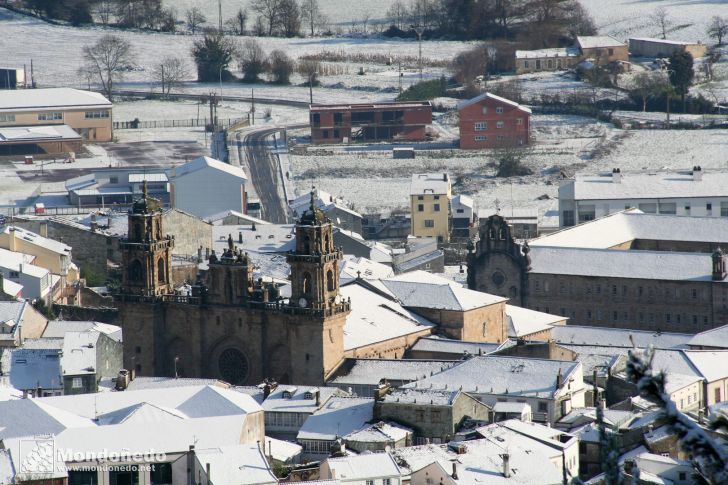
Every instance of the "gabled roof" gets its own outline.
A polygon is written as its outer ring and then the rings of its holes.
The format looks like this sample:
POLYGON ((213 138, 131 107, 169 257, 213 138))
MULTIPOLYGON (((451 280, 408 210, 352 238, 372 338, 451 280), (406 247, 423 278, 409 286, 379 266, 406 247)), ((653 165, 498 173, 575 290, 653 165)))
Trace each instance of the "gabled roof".
POLYGON ((94 331, 104 334, 117 341, 121 341, 122 330, 119 326, 93 321, 72 321, 50 320, 47 325, 43 333, 43 338, 63 338, 67 332, 79 332, 94 331))
POLYGON ((185 414, 177 410, 169 408, 165 408, 144 402, 104 414, 99 416, 97 420, 99 425, 110 425, 126 423, 147 423, 171 420, 174 421, 188 418, 185 414))
POLYGON ((532 112, 530 108, 513 101, 507 99, 488 92, 486 92, 471 99, 459 102, 457 107, 459 111, 460 110, 478 103, 484 100, 488 99, 511 106, 517 109, 530 114, 532 112))
POLYGON ((512 396, 522 396, 552 398, 561 390, 556 386, 557 373, 561 372, 564 384, 568 381, 570 376, 582 365, 578 362, 487 355, 474 357, 458 365, 426 378, 402 387, 409 388, 452 390, 456 389, 475 394, 508 394, 512 396))
POLYGON ((376 384, 382 379, 395 382, 400 381, 408 382, 424 378, 435 373, 440 372, 459 363, 459 361, 431 360, 373 359, 354 359, 353 363, 346 374, 338 376, 331 382, 338 386, 354 384, 376 384))
POLYGON ((63 350, 61 360, 61 365, 64 375, 74 376, 72 375, 95 374, 97 370, 97 364, 96 360, 97 352, 97 347, 100 333, 95 331, 85 331, 83 332, 67 332, 64 337, 63 350))
POLYGON ((68 255, 71 251, 71 247, 59 241, 45 237, 30 231, 24 229, 20 227, 8 225, 2 228, 2 233, 10 235, 11 230, 15 232, 15 237, 21 239, 34 245, 61 254, 68 255))
POLYGON ((593 345, 623 347, 628 348, 632 346, 632 340, 638 348, 645 348, 649 346, 659 349, 671 349, 684 348, 691 340, 692 335, 679 333, 636 330, 631 329, 627 330, 619 328, 597 327, 570 325, 554 326, 552 333, 554 341, 561 344, 570 344, 593 345))
POLYGON ((421 173, 417 174, 413 174, 411 178, 410 189, 410 195, 419 195, 428 194, 443 195, 447 194, 451 186, 450 176, 446 173, 421 173))
POLYGON ((402 440, 413 434, 413 430, 396 423, 382 422, 378 422, 348 434, 344 437, 347 442, 353 442, 376 443, 374 442, 384 443, 402 440))
POLYGON ((209 157, 203 156, 182 165, 175 167, 173 172, 172 179, 173 180, 204 169, 211 168, 225 173, 243 180, 249 179, 241 168, 220 161, 209 157))
POLYGON ((585 49, 594 48, 617 47, 622 47, 627 45, 622 42, 611 36, 577 36, 577 43, 581 49, 585 49))
POLYGON ((259 445, 253 444, 238 444, 240 445, 223 446, 205 449, 196 449, 195 454, 198 461, 202 466, 210 464, 210 483, 237 485, 277 485, 278 481, 259 445))
POLYGON ((56 434, 67 428, 74 427, 92 427, 97 425, 90 419, 79 417, 71 412, 62 410, 46 404, 44 399, 22 399, 0 402, 0 440, 23 436, 47 434, 56 434))
POLYGON ((564 324, 568 318, 566 317, 540 312, 513 305, 506 305, 506 314, 508 321, 508 337, 520 338, 551 329, 559 323, 564 324))
POLYGON ((10 385, 17 389, 24 390, 34 390, 38 388, 57 390, 63 388, 63 380, 61 376, 60 353, 58 349, 42 349, 18 348, 11 351, 9 377, 10 385))
POLYGON ((331 470, 335 471, 335 478, 347 481, 362 481, 366 479, 370 479, 400 477, 401 473, 400 469, 393 458, 389 453, 369 453, 367 454, 355 455, 337 458, 328 458, 326 462, 331 470))
POLYGON ((423 271, 412 271, 380 281, 405 307, 466 311, 508 301, 506 298, 468 289, 449 279, 423 271))
POLYGON ((30 111, 42 109, 71 108, 79 109, 86 108, 112 108, 112 103, 102 95, 98 93, 68 88, 47 88, 43 89, 8 90, 0 91, 0 111, 30 111))
POLYGON ((344 330, 344 349, 349 350, 362 347, 398 337, 432 330, 435 326, 432 322, 405 308, 398 302, 381 295, 356 282, 340 288, 341 297, 346 299, 351 298, 351 312, 347 315, 344 330))
POLYGON ((728 325, 723 326, 702 332, 701 332, 692 337, 687 343, 690 346, 695 346, 716 347, 728 349, 728 325))
POLYGON ((339 437, 345 436, 353 431, 361 429, 365 424, 373 419, 374 413, 374 398, 332 397, 326 404, 307 418, 297 435, 297 440, 317 440, 332 441, 339 437))

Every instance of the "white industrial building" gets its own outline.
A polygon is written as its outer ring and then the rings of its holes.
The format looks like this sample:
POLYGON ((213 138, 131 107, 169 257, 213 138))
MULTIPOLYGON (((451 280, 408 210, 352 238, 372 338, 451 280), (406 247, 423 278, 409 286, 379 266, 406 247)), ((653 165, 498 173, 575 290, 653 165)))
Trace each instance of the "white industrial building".
POLYGON ((564 227, 600 218, 609 214, 632 208, 636 208, 645 213, 709 217, 728 217, 728 172, 706 172, 696 165, 691 171, 671 172, 648 172, 624 173, 619 169, 615 169, 610 173, 590 174, 577 174, 574 178, 563 181, 559 189, 559 226, 564 227))
POLYGON ((245 186, 247 177, 242 169, 208 157, 201 157, 180 166, 176 167, 170 176, 172 187, 171 201, 173 207, 202 218, 208 217, 230 210, 246 213, 246 193, 245 186))

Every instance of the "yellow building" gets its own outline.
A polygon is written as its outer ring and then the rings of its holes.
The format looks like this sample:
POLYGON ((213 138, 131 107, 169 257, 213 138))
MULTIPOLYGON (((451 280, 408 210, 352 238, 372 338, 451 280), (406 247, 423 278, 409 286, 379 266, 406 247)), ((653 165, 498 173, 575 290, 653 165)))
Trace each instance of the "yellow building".
POLYGON ((450 176, 446 173, 432 173, 430 174, 413 174, 411 182, 410 194, 411 208, 411 235, 418 237, 436 237, 439 243, 448 243, 450 235, 450 203, 452 196, 450 176))
MULTIPOLYGON (((17 132, 17 127, 25 127, 27 132, 24 136, 13 132, 13 137, 20 143, 53 146, 50 144, 61 138, 71 140, 63 131, 64 126, 76 131, 84 141, 99 142, 107 142, 112 140, 112 103, 99 93, 68 88, 51 88, 47 89, 36 89, 0 91, 0 130, 8 130, 12 128, 17 132), (45 132, 39 129, 45 127, 45 132)), ((14 138, 10 138, 3 141, 11 144, 14 138)))

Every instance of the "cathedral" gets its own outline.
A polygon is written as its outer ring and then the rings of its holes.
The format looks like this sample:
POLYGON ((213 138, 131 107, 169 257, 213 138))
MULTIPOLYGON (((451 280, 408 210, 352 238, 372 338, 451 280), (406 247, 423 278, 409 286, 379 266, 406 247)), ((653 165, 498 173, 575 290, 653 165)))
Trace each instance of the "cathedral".
POLYGON ((342 259, 342 251, 334 247, 332 222, 314 205, 313 194, 310 206, 296 223, 296 248, 286 256, 291 268, 292 295, 287 301, 280 298, 277 286, 254 280, 251 260, 230 239, 224 253, 210 255, 205 279, 194 284, 190 295, 176 294, 171 276, 171 253, 174 246, 174 236, 164 234, 161 206, 145 192, 142 198, 135 202, 128 215, 128 238, 121 244, 124 271, 120 290, 115 297, 124 334, 124 365, 139 375, 219 378, 234 384, 258 383, 269 377, 279 382, 316 385, 322 384, 344 359, 344 326, 351 304, 339 295, 339 264, 342 259))

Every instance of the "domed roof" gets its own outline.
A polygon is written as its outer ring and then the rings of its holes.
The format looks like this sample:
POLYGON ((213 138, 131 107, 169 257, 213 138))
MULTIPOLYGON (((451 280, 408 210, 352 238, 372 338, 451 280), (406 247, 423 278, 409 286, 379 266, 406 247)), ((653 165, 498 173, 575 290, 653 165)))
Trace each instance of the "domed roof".
POLYGON ((310 204, 309 209, 305 211, 302 215, 299 220, 299 225, 321 225, 325 223, 329 222, 329 220, 326 216, 323 211, 316 207, 315 200, 315 189, 312 189, 310 196, 310 204))

